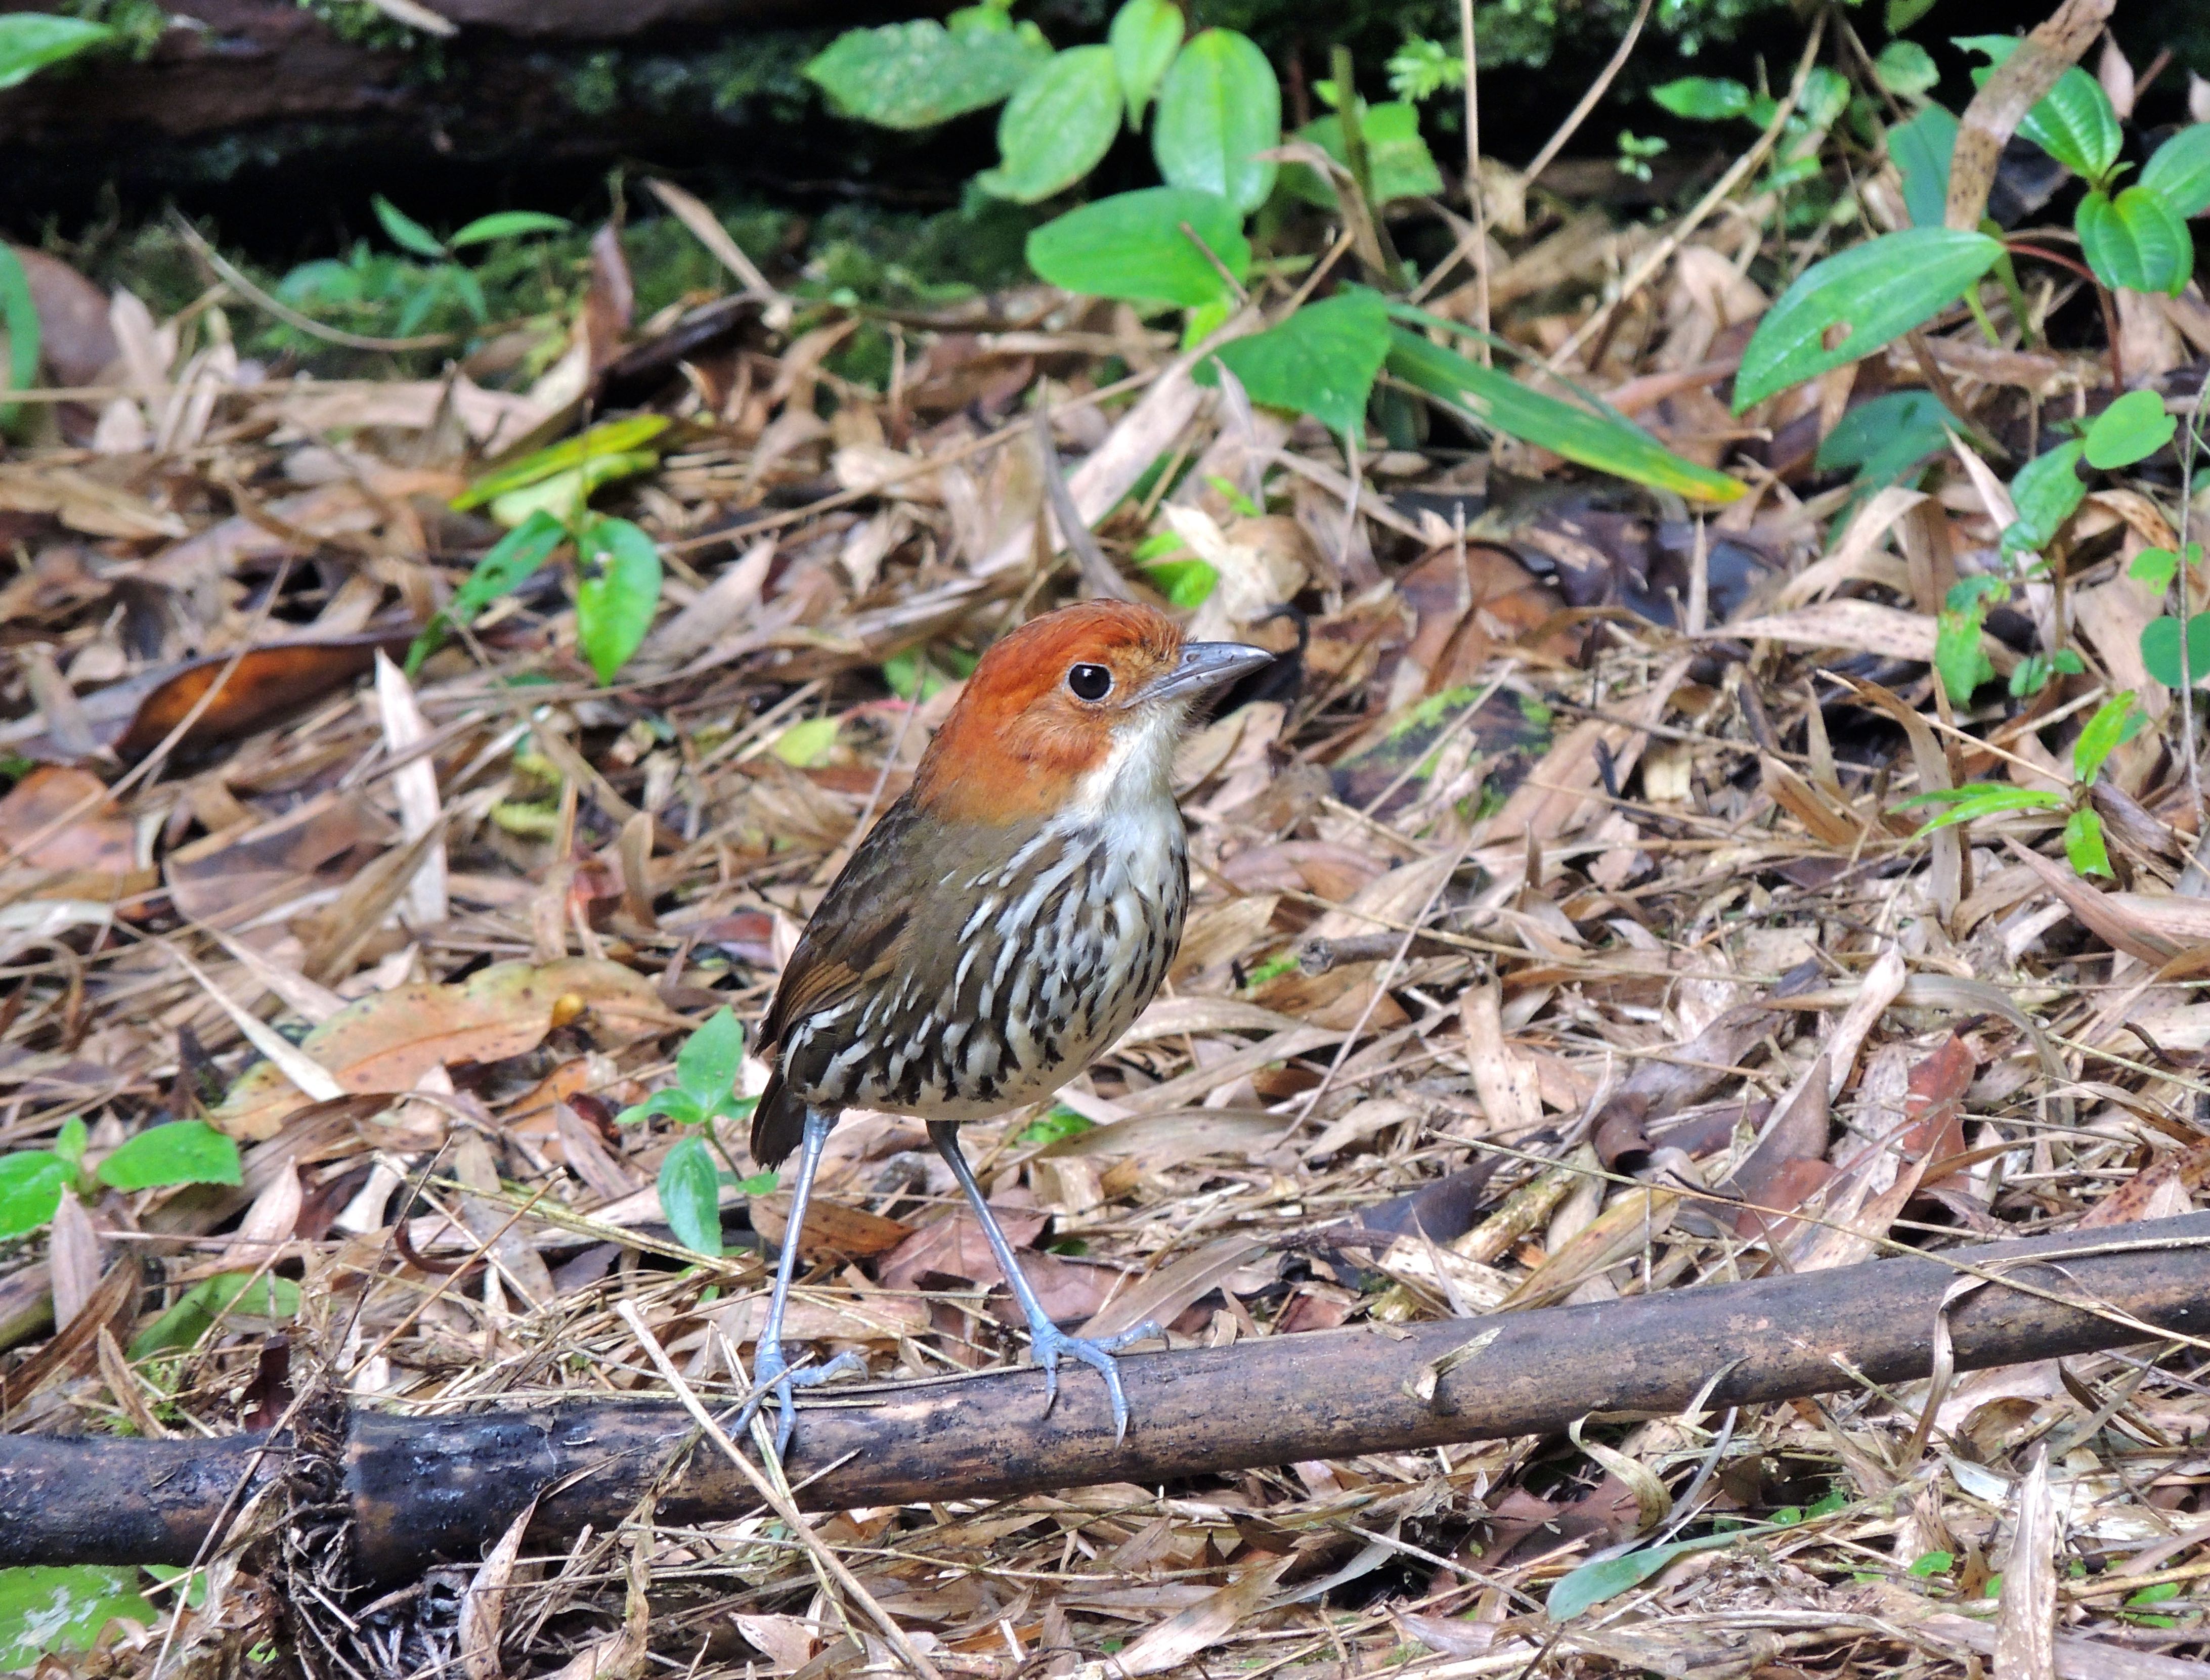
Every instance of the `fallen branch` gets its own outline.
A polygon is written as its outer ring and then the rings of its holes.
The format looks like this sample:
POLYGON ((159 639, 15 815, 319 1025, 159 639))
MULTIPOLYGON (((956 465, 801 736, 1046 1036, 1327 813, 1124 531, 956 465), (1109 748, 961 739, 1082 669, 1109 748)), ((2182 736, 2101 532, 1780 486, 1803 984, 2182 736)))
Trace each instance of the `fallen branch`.
MULTIPOLYGON (((1101 1384, 1072 1372, 1048 1418, 1036 1370, 821 1392, 806 1404, 788 1468, 799 1504, 811 1509, 1000 1496, 1116 1480, 1148 1484, 1259 1466, 1549 1431, 1589 1412, 1673 1414, 1721 1371, 1706 1406, 1752 1404, 1929 1376, 1944 1311, 1955 1371, 2076 1354, 2157 1338, 2210 1334, 2210 1213, 1596 1304, 1426 1323, 1291 1335, 1124 1361, 1134 1426, 1116 1443, 1101 1384)), ((353 1412, 341 1467, 361 1577, 400 1579, 438 1558, 474 1558, 537 1497, 536 1539, 619 1522, 657 1485, 664 1521, 731 1520, 760 1507, 753 1484, 699 1442, 696 1423, 676 1404, 595 1400, 457 1418, 353 1412)), ((244 1434, 213 1442, 0 1436, 0 1565, 189 1561, 266 1438, 244 1434)), ((287 1454, 269 1450, 251 1472, 259 1478, 287 1473, 287 1454)))

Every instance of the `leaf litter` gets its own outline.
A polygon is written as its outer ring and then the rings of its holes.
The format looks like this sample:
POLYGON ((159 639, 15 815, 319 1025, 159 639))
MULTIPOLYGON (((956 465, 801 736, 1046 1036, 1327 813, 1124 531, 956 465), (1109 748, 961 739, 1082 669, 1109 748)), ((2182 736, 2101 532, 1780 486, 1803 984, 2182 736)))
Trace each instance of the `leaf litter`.
MULTIPOLYGON (((94 1165, 156 1124, 202 1116, 242 1147, 239 1181, 100 1194, 0 1255, 0 1388, 9 1431, 232 1432, 317 1391, 416 1412, 661 1388, 624 1315, 632 1313, 701 1396, 739 1394, 788 1198, 723 1176, 722 1260, 685 1254, 654 1188, 679 1126, 615 1117, 668 1082, 685 1034, 723 1006, 755 1020, 807 913, 865 826, 903 788, 976 653, 1006 626, 1086 587, 1057 543, 1033 412, 1122 587, 1283 655, 1183 756, 1196 898, 1167 994, 1058 1104, 969 1129, 969 1147, 1054 1313, 1097 1334, 1156 1316, 1175 1346, 1615 1298, 1986 1238, 2156 1219, 2204 1205, 2210 1012, 2194 958, 2210 930, 2191 767, 2156 729, 2113 748, 2098 785, 2119 890, 2058 862, 2058 818, 2022 809, 1923 836, 1899 799, 1969 781, 2064 788, 2079 728, 2118 689, 2165 714, 2136 648, 2155 607, 2128 569, 2184 526, 2169 482, 2147 471, 2086 499, 2063 585, 2089 666, 1995 710, 1953 708, 1932 677, 1945 578, 1996 551, 2015 510, 1969 450, 1868 497, 1814 456, 1851 412, 1937 376, 1958 418, 2020 446, 2050 393, 2109 400, 2101 360, 1946 327, 1757 405, 1731 430, 1718 400, 1769 297, 1748 260, 1778 250, 1771 193, 1748 192, 1593 320, 1594 288, 1626 253, 1568 209, 1539 212, 1488 280, 1501 334, 1551 354, 1680 455, 1753 486, 1718 515, 1435 422, 1424 446, 1362 449, 1178 370, 1127 309, 1037 292, 906 318, 887 387, 833 370, 862 314, 745 293, 726 332, 655 361, 671 328, 576 322, 583 370, 619 369, 661 452, 608 497, 660 545, 670 576, 632 659, 603 684, 557 569, 523 581, 408 676, 396 664, 490 542, 483 465, 566 425, 585 387, 262 378, 197 316, 136 333, 160 359, 88 440, 15 451, 0 495, 22 569, 2 594, 17 658, 0 738, 18 779, 0 803, 0 1149, 42 1151, 81 1116, 94 1165)), ((815 1530, 915 1650, 945 1674, 1839 1674, 1856 1669, 2135 1677, 2204 1649, 2203 1364, 2174 1346, 1779 1404, 1203 1478, 837 1514, 815 1530)), ((315 1623, 317 1672, 853 1674, 903 1659, 774 1520, 672 1526, 650 1514, 546 1555, 522 1540, 315 1623)), ((854 1112, 830 1142, 788 1334, 890 1377, 985 1367, 1017 1352, 999 1273, 917 1121, 854 1112)), ((240 1532, 184 1606, 118 1623, 83 1671, 150 1672, 165 1637, 196 1665, 232 1660, 272 1635, 276 1579, 240 1532)), ((2017 612, 1984 641, 1999 675, 2036 646, 2017 612)), ((2166 334, 2171 389, 2202 372, 2166 334)))

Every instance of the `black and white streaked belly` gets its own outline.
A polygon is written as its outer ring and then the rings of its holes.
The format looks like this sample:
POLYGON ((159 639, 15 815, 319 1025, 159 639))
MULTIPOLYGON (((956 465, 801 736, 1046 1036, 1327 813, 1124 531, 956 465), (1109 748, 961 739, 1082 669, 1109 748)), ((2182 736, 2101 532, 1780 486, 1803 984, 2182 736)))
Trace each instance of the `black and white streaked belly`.
POLYGON ((792 1025, 784 1063, 806 1101, 822 1105, 870 1107, 951 1121, 977 1120, 1048 1097, 1118 1040, 1156 992, 1179 945, 1187 898, 1187 845, 1178 816, 1166 822, 1112 822, 1047 827, 999 867, 940 881, 939 889, 975 903, 951 948, 918 952, 875 988, 792 1025))

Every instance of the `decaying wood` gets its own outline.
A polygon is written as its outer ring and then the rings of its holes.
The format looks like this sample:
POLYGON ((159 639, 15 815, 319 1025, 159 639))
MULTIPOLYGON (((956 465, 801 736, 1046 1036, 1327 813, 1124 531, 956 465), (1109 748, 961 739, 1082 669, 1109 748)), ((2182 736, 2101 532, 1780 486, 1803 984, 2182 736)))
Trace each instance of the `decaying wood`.
MULTIPOLYGON (((2084 1353, 2167 1334, 2210 1334, 2210 1213, 1615 1302, 1418 1324, 1295 1334, 1126 1361, 1134 1427, 1116 1442, 1100 1386, 1075 1371, 1047 1418, 1041 1373, 1029 1368, 933 1382, 829 1390, 807 1403, 787 1469, 800 1503, 812 1509, 1005 1496, 1114 1480, 1149 1484, 1253 1466, 1549 1431, 1587 1413, 1672 1414, 1709 1388, 1706 1406, 1745 1405, 1928 1376, 1944 1302, 1955 1370, 2084 1353)), ((355 1412, 342 1465, 360 1575, 388 1581, 441 1558, 474 1558, 535 1497, 538 1538, 619 1521, 655 1486, 667 1521, 731 1520, 754 1508, 755 1493, 718 1454, 696 1451, 696 1427, 676 1404, 596 1401, 448 1418, 355 1412)), ((209 1442, 0 1436, 0 1565, 190 1561, 242 1478, 281 1474, 286 1454, 260 1434, 209 1442)))

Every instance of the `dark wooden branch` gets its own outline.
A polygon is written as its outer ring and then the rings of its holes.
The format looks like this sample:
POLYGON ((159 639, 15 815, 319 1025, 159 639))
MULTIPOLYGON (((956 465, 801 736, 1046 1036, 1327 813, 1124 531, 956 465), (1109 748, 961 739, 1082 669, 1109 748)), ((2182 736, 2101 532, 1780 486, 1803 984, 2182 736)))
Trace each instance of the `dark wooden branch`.
MULTIPOLYGON (((1959 1370, 2080 1353, 2145 1340, 2136 1323, 2189 1335, 2210 1334, 2210 1213, 2175 1219, 1735 1285, 1389 1330, 1365 1328, 1246 1341, 1226 1348, 1128 1358, 1124 1365, 1135 1423, 1125 1442, 1114 1442, 1101 1385, 1081 1369, 1067 1374, 1056 1412, 1043 1418, 1041 1373, 1024 1368, 938 1382, 829 1389, 806 1404, 788 1469, 812 1508, 999 1496, 1115 1480, 1149 1484, 1247 1467, 1552 1430, 1589 1412, 1670 1413, 1686 1406, 1717 1371, 1712 1406, 1770 1401, 1851 1387, 1847 1366, 1882 1384, 1928 1376, 1936 1314, 1963 1265, 2018 1280, 1975 1288, 1948 1311, 1959 1370)), ((574 1478, 538 1508, 537 1539, 619 1521, 657 1482, 665 1521, 730 1520, 754 1508, 752 1492, 710 1448, 692 1452, 692 1424, 670 1402, 581 1400, 558 1406, 437 1418, 360 1411, 351 1417, 342 1471, 364 1577, 389 1581, 438 1558, 474 1558, 542 1488, 574 1478)), ((264 1436, 186 1442, 0 1436, 0 1565, 188 1561, 264 1436)), ((278 1473, 284 1454, 269 1451, 257 1474, 278 1473)))

